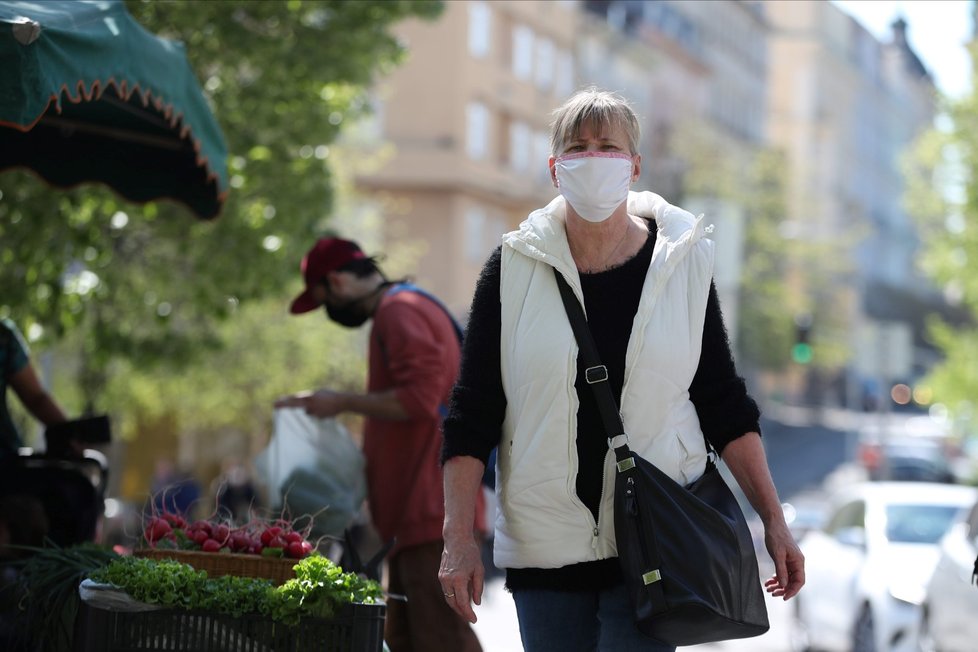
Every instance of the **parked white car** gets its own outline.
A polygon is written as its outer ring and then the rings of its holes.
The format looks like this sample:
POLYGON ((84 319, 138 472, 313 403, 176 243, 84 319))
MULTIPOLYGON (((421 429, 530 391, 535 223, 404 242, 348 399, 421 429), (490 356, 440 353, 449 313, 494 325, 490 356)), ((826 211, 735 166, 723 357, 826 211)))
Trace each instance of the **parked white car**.
POLYGON ((795 651, 824 650, 844 652, 916 652, 919 612, 927 583, 937 562, 939 541, 959 514, 978 502, 978 489, 960 485, 920 482, 861 482, 845 488, 832 498, 828 517, 823 527, 806 533, 800 544, 806 559, 806 585, 796 599, 791 635, 792 646, 795 651))
POLYGON ((926 589, 919 630, 919 647, 922 652, 974 652, 978 647, 978 589, 973 580, 978 549, 978 503, 963 518, 953 524, 940 543, 940 556, 926 589))

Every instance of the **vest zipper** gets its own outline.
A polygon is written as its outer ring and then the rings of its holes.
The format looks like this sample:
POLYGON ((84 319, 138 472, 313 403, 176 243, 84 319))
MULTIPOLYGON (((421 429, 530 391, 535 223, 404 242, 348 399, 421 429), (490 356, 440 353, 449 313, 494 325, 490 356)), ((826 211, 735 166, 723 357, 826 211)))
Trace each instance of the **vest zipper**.
MULTIPOLYGON (((606 467, 605 465, 602 466, 601 483, 601 491, 599 495, 598 510, 598 517, 595 517, 594 522, 592 541, 592 549, 597 550, 599 546, 600 526, 600 520, 601 507, 603 503, 605 485, 606 467)), ((591 510, 587 510, 589 515, 591 510)))

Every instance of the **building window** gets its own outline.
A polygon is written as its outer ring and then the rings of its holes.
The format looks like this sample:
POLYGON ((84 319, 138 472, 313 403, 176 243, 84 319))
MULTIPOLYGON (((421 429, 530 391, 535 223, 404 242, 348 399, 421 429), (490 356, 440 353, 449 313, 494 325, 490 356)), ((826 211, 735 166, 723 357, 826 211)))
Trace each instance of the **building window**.
POLYGON ((489 110, 484 104, 477 102, 470 102, 466 109, 466 150, 469 157, 474 160, 483 160, 487 157, 488 149, 489 110))
POLYGON ((575 87, 573 58, 571 54, 568 50, 562 48, 558 50, 556 57, 556 67, 555 94, 560 98, 569 97, 573 92, 575 87))
POLYGON ((464 254, 467 262, 473 264, 483 264, 492 250, 500 244, 501 237, 508 229, 505 220, 497 215, 491 217, 482 206, 470 206, 464 211, 463 239, 464 254))
POLYGON ((516 77, 522 80, 530 80, 533 69, 533 53, 534 33, 530 28, 524 25, 516 25, 513 30, 513 41, 512 56, 513 72, 516 77))
POLYGON ((546 91, 550 89, 553 83, 554 78, 555 58, 555 48, 553 42, 548 39, 542 38, 537 40, 536 55, 535 78, 536 86, 542 91, 546 91))
POLYGON ((479 263, 484 261, 486 252, 485 245, 485 236, 487 217, 483 208, 474 206, 466 209, 464 216, 464 239, 465 255, 468 262, 473 263, 479 263))
POLYGON ((487 3, 482 1, 477 1, 469 4, 468 44, 470 54, 476 58, 484 58, 489 54, 491 38, 491 11, 487 3))
POLYGON ((510 155, 509 160, 512 170, 516 172, 524 172, 528 170, 530 162, 530 153, 532 134, 529 126, 524 123, 516 121, 510 124, 509 131, 509 151, 510 155))

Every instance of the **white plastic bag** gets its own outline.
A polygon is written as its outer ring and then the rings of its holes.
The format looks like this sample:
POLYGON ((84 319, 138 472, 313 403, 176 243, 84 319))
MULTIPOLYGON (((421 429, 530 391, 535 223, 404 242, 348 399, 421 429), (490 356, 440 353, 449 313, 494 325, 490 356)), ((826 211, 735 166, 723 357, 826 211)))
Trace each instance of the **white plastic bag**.
POLYGON ((123 590, 111 584, 101 584, 86 578, 79 584, 79 598, 84 602, 98 608, 121 612, 138 612, 158 610, 163 608, 159 605, 148 604, 136 600, 123 590))
POLYGON ((273 433, 268 447, 256 456, 254 463, 258 475, 270 490, 274 509, 286 509, 292 518, 315 515, 313 522, 313 535, 340 537, 358 515, 366 494, 365 460, 361 451, 353 441, 347 429, 334 419, 320 419, 310 416, 302 408, 280 408, 275 410, 273 433))

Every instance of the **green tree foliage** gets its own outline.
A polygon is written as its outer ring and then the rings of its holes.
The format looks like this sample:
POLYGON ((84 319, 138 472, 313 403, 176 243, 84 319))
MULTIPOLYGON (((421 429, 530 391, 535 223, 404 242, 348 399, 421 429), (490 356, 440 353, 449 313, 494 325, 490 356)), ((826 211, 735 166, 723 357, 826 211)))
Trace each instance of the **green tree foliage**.
POLYGON ((288 296, 298 286, 297 263, 313 238, 327 227, 333 199, 332 169, 345 163, 335 160, 331 146, 345 125, 369 110, 367 90, 375 79, 396 65, 406 53, 389 30, 396 22, 412 16, 434 18, 442 4, 428 1, 279 1, 213 0, 207 2, 133 1, 126 3, 134 17, 151 32, 182 41, 225 135, 230 153, 231 190, 222 215, 212 222, 198 222, 182 207, 163 202, 138 206, 126 203, 104 188, 87 186, 65 191, 51 189, 24 171, 0 174, 0 314, 11 315, 24 330, 41 325, 45 338, 54 339, 73 331, 77 336, 77 381, 85 408, 100 411, 113 359, 144 369, 162 363, 175 370, 226 344, 221 322, 238 308, 269 295, 288 296))
MULTIPOLYGON (((828 258, 817 244, 791 233, 786 202, 788 165, 782 152, 771 148, 748 148, 742 145, 724 145, 724 136, 699 121, 681 124, 673 140, 672 148, 685 162, 683 182, 685 196, 710 197, 741 207, 745 215, 738 321, 727 328, 736 331, 738 362, 750 370, 782 371, 790 362, 795 316, 803 313, 814 314, 822 334, 831 332, 831 308, 823 305, 816 290, 829 285, 826 277, 835 271, 826 267, 828 258)), ((837 362, 840 355, 823 342, 832 338, 815 337, 819 363, 837 362)))
POLYGON ((919 260, 923 270, 943 289, 950 300, 965 309, 970 317, 970 325, 956 327, 932 318, 929 334, 943 356, 925 380, 933 388, 935 401, 949 406, 957 415, 972 419, 978 418, 975 402, 978 395, 978 329, 974 326, 978 321, 978 187, 975 182, 978 176, 978 46, 973 42, 969 47, 972 63, 972 92, 959 99, 944 99, 944 124, 923 134, 904 163, 908 181, 908 190, 905 197, 908 210, 920 227, 922 250, 919 260))

